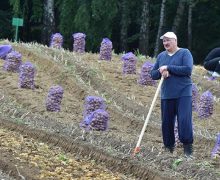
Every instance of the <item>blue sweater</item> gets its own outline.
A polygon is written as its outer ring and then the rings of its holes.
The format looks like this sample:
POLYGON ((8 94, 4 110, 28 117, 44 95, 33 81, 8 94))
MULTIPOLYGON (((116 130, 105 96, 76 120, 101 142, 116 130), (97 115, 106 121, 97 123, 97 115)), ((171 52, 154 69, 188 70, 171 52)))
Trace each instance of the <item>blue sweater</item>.
POLYGON ((151 72, 151 75, 152 79, 157 80, 161 78, 161 75, 158 69, 163 65, 167 65, 170 76, 168 78, 164 79, 164 81, 161 88, 161 99, 174 99, 185 96, 192 96, 192 84, 191 75, 193 67, 193 58, 189 50, 184 48, 180 48, 174 55, 170 56, 168 55, 166 51, 161 52, 157 57, 156 63, 155 64, 151 72))

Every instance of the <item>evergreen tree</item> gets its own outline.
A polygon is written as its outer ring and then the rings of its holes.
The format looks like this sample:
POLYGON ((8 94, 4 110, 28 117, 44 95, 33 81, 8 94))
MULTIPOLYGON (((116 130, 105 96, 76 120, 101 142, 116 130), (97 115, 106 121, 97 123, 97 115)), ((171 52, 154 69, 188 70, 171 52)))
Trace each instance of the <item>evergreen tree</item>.
POLYGON ((21 2, 20 1, 22 0, 11 0, 9 1, 11 6, 12 6, 12 13, 14 17, 21 17, 22 14, 21 9, 21 2))
POLYGON ((158 29, 157 33, 155 46, 154 51, 154 57, 156 57, 158 55, 159 51, 160 43, 159 45, 160 41, 159 43, 160 40, 160 36, 162 35, 162 28, 164 25, 165 13, 166 5, 165 7, 166 3, 166 0, 162 0, 161 5, 160 12, 160 16, 158 29))
POLYGON ((92 0, 91 5, 91 31, 93 39, 91 42, 92 51, 93 50, 98 50, 100 46, 100 44, 103 38, 107 37, 107 38, 111 39, 112 31, 112 26, 113 20, 115 17, 117 13, 118 9, 117 4, 117 0, 107 0, 109 1, 103 0, 92 0))
MULTIPOLYGON (((24 18, 24 27, 19 27, 20 38, 24 41, 37 41, 43 43, 47 42, 53 32, 60 32, 64 37, 64 45, 72 49, 72 34, 78 32, 86 33, 86 50, 96 52, 99 50, 100 44, 103 38, 107 37, 112 40, 114 50, 119 53, 123 51, 135 51, 138 47, 143 54, 148 49, 147 54, 153 56, 153 50, 155 55, 161 51, 159 38, 164 32, 173 30, 177 32, 178 38, 178 43, 180 47, 186 47, 190 48, 193 54, 195 63, 202 63, 204 58, 211 49, 220 45, 220 0, 214 0, 210 1, 206 0, 180 0, 176 1, 170 0, 158 0, 150 1, 149 6, 149 12, 143 10, 145 6, 139 1, 127 0, 116 1, 116 0, 43 0, 11 0, 7 1, 0 1, 0 8, 1 38, 7 38, 12 39, 14 35, 14 28, 11 24, 12 17, 24 18), (166 7, 162 17, 161 14, 161 2, 166 1, 166 7), (41 39, 42 30, 46 30, 47 34, 43 34, 43 38, 41 39), (149 38, 145 37, 149 33, 149 38), (187 6, 184 5, 188 2, 187 6), (160 23, 160 17, 162 24, 160 23)), ((147 2, 150 0, 141 0, 147 2)))
POLYGON ((11 10, 10 5, 8 1, 0 1, 0 25, 1 23, 0 30, 0 39, 5 39, 3 38, 12 39, 13 35, 13 29, 11 24, 12 16, 12 8, 11 10))
POLYGON ((54 7, 54 0, 44 0, 44 8, 43 23, 42 40, 41 40, 43 43, 48 45, 50 40, 51 35, 54 33, 55 27, 55 21, 54 16, 55 18, 54 7))
POLYGON ((139 47, 140 53, 145 54, 149 53, 148 52, 149 46, 149 28, 150 30, 149 24, 150 14, 149 16, 149 11, 150 7, 149 9, 150 0, 144 0, 143 3, 143 9, 142 11, 140 32, 139 43, 139 47))
POLYGON ((129 2, 126 0, 122 0, 120 4, 120 10, 119 12, 121 13, 120 28, 120 50, 121 52, 126 51, 127 51, 127 45, 128 27, 130 22, 129 11, 129 2))
POLYGON ((59 29, 61 33, 64 37, 64 47, 69 48, 72 50, 72 40, 73 42, 72 34, 76 32, 76 28, 75 17, 77 12, 78 6, 78 4, 76 0, 65 0, 56 5, 59 10, 60 17, 59 22, 59 29))

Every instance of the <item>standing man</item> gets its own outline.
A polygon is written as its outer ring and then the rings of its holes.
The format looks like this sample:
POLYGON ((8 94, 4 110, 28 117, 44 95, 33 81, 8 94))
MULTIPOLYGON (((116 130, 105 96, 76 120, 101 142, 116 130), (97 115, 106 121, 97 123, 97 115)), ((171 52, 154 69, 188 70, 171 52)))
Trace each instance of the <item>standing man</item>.
POLYGON ((163 76, 164 80, 161 89, 161 105, 162 127, 163 142, 166 149, 172 153, 174 151, 175 143, 174 127, 176 119, 178 123, 178 130, 180 142, 183 143, 184 150, 184 154, 188 157, 192 156, 193 146, 192 148, 193 140, 192 117, 192 84, 191 75, 193 67, 193 58, 189 50, 184 48, 179 48, 177 45, 177 36, 172 32, 168 32, 159 38, 163 40, 163 43, 165 50, 158 55, 156 62, 151 72, 152 79, 157 80, 163 76))

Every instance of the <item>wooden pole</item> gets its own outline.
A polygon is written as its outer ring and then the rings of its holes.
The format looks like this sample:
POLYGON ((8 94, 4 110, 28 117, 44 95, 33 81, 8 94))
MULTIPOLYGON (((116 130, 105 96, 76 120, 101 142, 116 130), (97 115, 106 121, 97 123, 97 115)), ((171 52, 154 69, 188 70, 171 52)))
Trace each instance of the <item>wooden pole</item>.
POLYGON ((163 82, 164 78, 162 77, 160 81, 155 94, 150 108, 147 116, 143 127, 141 132, 136 146, 133 153, 133 156, 140 151, 140 144, 144 134, 146 128, 150 117, 154 106, 158 95, 161 88, 161 86, 163 82))

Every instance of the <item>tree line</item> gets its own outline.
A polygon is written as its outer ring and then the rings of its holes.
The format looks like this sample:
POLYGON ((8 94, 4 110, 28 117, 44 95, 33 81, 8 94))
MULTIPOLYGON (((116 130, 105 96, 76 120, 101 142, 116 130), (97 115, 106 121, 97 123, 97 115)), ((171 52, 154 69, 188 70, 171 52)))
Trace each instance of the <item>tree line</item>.
POLYGON ((99 51, 100 44, 103 38, 108 37, 113 42, 113 48, 116 53, 126 52, 130 51, 154 57, 163 49, 161 41, 159 37, 167 31, 174 31, 178 37, 178 43, 180 47, 185 47, 191 50, 196 64, 201 64, 204 58, 211 49, 220 45, 220 0, 139 0, 135 1, 131 0, 40 0, 4 0, 0 2, 0 38, 14 39, 15 28, 12 25, 12 17, 24 18, 24 26, 19 28, 19 37, 21 41, 28 42, 33 41, 49 45, 50 38, 53 33, 60 32, 64 37, 64 48, 72 50, 73 39, 72 34, 78 32, 82 32, 86 34, 86 51, 97 52, 99 51))

